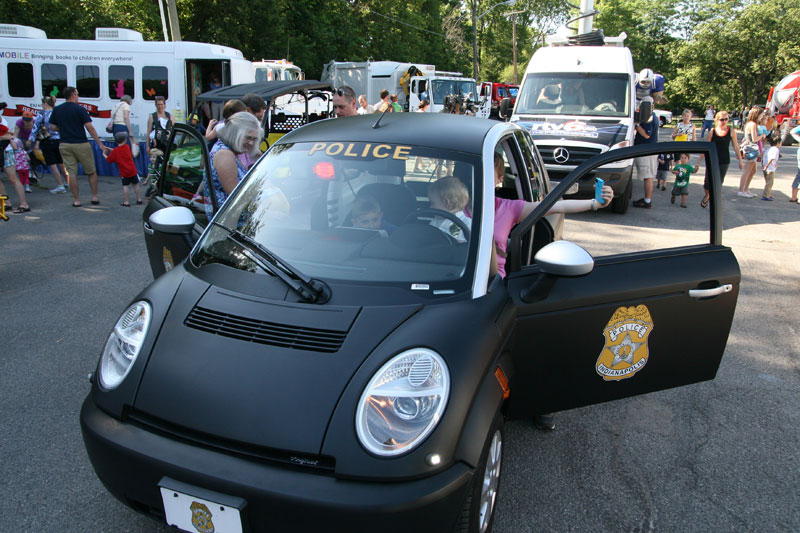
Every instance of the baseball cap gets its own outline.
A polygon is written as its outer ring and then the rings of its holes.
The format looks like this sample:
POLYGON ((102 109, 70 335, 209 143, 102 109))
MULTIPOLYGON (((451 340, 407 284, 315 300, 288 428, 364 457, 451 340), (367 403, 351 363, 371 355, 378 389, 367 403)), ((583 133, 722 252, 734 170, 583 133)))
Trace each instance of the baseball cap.
POLYGON ((9 131, 8 127, 4 124, 0 123, 0 136, 4 135, 9 131))
POLYGON ((33 114, 29 111, 24 111, 22 115, 22 118, 27 120, 31 120, 33 118, 33 114))

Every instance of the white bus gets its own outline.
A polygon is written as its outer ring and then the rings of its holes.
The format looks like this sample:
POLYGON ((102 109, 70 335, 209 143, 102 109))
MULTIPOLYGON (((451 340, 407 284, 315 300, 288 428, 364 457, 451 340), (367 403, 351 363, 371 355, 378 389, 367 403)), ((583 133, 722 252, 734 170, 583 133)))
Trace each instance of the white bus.
POLYGON ((185 112, 194 108, 195 96, 210 89, 213 77, 224 85, 254 82, 253 66, 238 49, 206 43, 144 41, 140 32, 119 28, 96 28, 94 40, 48 39, 44 31, 33 27, 0 23, 0 99, 9 105, 3 112, 7 122, 13 123, 26 109, 36 114, 40 108, 43 95, 54 95, 61 100, 64 86, 75 86, 79 92, 80 104, 87 109, 100 136, 107 137, 105 129, 113 109, 124 94, 132 97, 131 124, 136 140, 145 141, 148 115, 156 111, 153 100, 159 95, 166 99, 167 109, 177 122, 185 122, 185 112))

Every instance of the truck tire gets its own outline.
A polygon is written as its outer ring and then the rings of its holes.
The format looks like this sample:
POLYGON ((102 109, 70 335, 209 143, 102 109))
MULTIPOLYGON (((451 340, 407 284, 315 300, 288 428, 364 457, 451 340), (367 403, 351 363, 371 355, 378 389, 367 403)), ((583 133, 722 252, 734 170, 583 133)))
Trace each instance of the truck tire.
POLYGON ((792 146, 794 143, 794 139, 790 133, 791 129, 791 122, 788 118, 784 120, 781 128, 782 144, 784 146, 792 146))
POLYGON ((623 214, 627 211, 630 201, 632 194, 632 189, 633 185, 632 180, 632 176, 629 176, 628 182, 624 192, 622 196, 616 197, 612 200, 611 207, 612 212, 619 214, 623 214))
POLYGON ((504 440, 504 419, 502 413, 497 412, 486 439, 479 463, 476 469, 459 519, 455 528, 455 533, 490 533, 492 529, 500 481, 504 440))

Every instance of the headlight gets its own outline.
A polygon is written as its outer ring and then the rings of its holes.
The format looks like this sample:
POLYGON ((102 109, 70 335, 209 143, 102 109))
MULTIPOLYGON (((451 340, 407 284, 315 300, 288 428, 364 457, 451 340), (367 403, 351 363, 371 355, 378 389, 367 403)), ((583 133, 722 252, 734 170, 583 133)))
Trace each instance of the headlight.
POLYGON ((105 345, 100 362, 99 376, 100 384, 105 390, 111 390, 117 387, 126 377, 138 355, 148 330, 151 319, 151 306, 146 302, 140 301, 131 305, 118 320, 105 345))
POLYGON ((449 374, 446 364, 439 354, 427 348, 416 348, 404 352, 394 357, 381 367, 372 378, 362 394, 358 404, 356 416, 356 429, 360 442, 372 453, 384 456, 392 456, 409 452, 430 434, 440 419, 446 405, 449 393, 449 374))

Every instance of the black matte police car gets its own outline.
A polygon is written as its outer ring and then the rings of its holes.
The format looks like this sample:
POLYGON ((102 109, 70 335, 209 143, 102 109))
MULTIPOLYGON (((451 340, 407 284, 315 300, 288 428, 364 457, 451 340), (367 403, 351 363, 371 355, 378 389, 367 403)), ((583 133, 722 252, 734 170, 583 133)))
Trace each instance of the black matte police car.
MULTIPOLYGON (((714 378, 724 350, 737 299, 740 272, 732 250, 722 245, 718 169, 712 165, 708 244, 594 259, 584 249, 557 238, 559 220, 544 215, 569 186, 593 168, 617 160, 678 149, 671 143, 613 150, 583 164, 552 191, 530 134, 513 124, 453 115, 399 113, 320 121, 295 130, 271 147, 208 222, 203 198, 195 198, 210 165, 204 141, 192 129, 176 126, 157 192, 146 213, 145 232, 154 273, 161 274, 123 311, 109 335, 80 414, 84 443, 97 475, 112 494, 126 504, 186 531, 490 531, 501 471, 505 419, 568 409, 714 378), (491 272, 496 197, 542 202, 509 236, 504 278, 491 272), (494 154, 502 155, 507 171, 501 187, 494 187, 494 154)), ((716 161, 711 143, 679 143, 716 161)))

